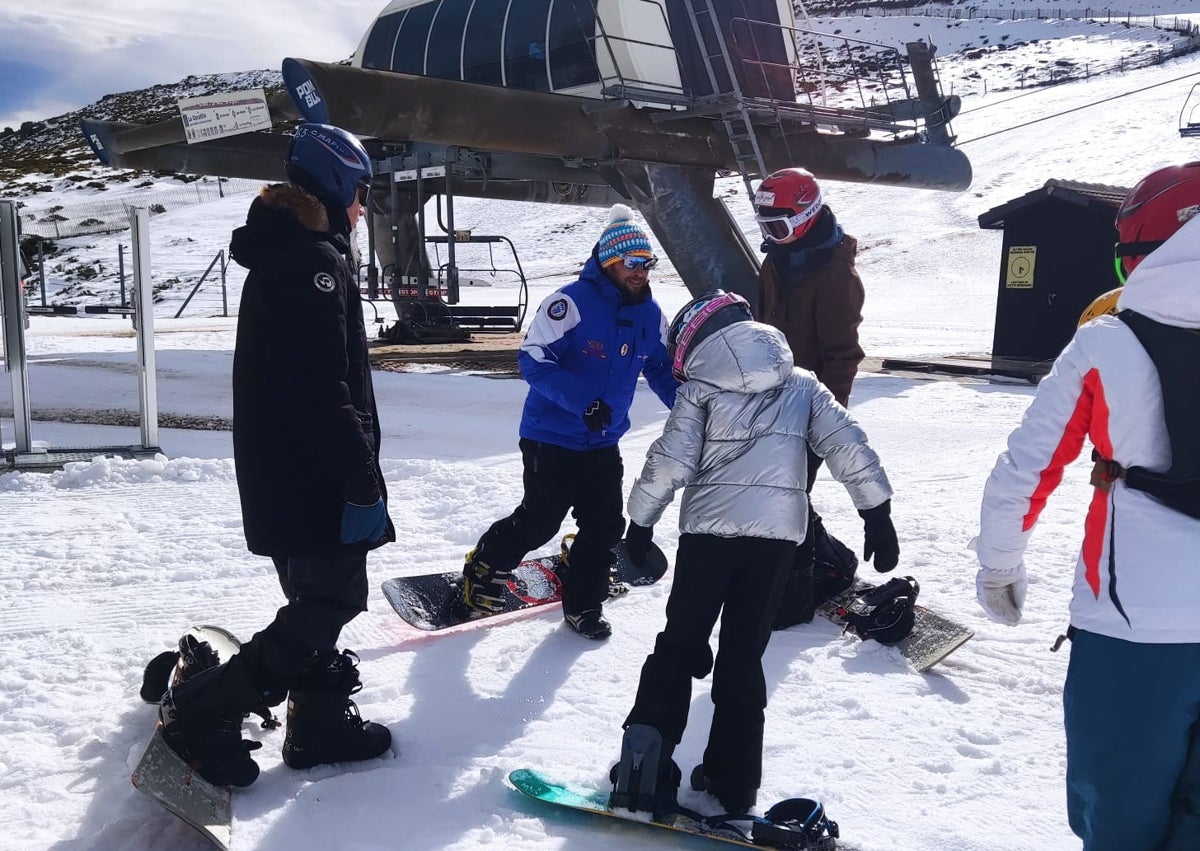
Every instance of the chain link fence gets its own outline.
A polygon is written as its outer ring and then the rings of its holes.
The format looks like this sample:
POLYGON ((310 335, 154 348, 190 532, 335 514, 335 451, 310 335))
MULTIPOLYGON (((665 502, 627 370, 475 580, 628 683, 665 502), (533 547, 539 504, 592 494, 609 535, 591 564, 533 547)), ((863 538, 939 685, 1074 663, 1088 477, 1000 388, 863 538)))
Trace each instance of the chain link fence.
POLYGON ((18 214, 20 218, 22 235, 52 239, 116 232, 129 229, 129 208, 136 206, 149 208, 151 216, 235 194, 257 191, 262 185, 261 181, 232 178, 220 178, 212 180, 198 180, 191 184, 174 189, 158 190, 103 200, 96 200, 75 204, 61 204, 40 208, 29 205, 20 206, 18 214))

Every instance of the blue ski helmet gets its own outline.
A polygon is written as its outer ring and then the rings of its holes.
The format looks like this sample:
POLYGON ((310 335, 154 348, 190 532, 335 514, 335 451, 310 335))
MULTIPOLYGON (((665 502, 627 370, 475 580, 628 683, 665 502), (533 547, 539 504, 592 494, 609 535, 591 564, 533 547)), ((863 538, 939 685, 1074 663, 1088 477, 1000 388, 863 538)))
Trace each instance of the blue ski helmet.
POLYGON ((311 191, 329 202, 335 201, 345 208, 352 206, 361 184, 369 185, 373 172, 370 158, 363 146, 354 135, 332 125, 309 123, 300 126, 292 139, 287 158, 287 173, 290 181, 311 191))

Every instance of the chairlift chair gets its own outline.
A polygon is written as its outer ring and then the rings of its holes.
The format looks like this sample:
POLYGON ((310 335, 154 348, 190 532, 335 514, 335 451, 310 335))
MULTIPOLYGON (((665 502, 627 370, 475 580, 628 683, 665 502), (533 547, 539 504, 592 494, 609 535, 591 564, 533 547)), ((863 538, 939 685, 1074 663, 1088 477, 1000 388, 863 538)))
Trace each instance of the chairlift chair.
POLYGON ((1180 114, 1179 123, 1179 132, 1181 137, 1191 137, 1200 136, 1200 97, 1200 83, 1196 83, 1191 88, 1180 114))

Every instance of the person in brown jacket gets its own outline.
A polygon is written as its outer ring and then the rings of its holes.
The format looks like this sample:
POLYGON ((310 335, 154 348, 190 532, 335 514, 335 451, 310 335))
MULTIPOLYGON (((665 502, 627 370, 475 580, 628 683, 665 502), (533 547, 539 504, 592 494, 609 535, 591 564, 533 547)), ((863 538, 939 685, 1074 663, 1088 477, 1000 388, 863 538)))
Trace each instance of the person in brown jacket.
MULTIPOLYGON (((756 217, 764 238, 762 249, 766 255, 760 271, 757 320, 782 330, 793 353, 795 365, 812 371, 843 407, 847 406, 853 382, 864 355, 858 336, 864 300, 864 287, 855 267, 857 240, 845 234, 831 209, 823 203, 820 187, 812 174, 803 168, 785 168, 772 173, 760 183, 754 198, 756 217)), ((798 548, 793 578, 775 628, 811 621, 816 603, 850 583, 857 564, 852 555, 826 532, 818 515, 811 510, 808 536, 798 548), (814 549, 828 555, 817 573, 814 599, 814 549), (849 557, 834 559, 833 553, 841 553, 849 557), (839 562, 830 567, 825 560, 839 562)), ((809 448, 808 491, 812 488, 822 459, 809 448)))

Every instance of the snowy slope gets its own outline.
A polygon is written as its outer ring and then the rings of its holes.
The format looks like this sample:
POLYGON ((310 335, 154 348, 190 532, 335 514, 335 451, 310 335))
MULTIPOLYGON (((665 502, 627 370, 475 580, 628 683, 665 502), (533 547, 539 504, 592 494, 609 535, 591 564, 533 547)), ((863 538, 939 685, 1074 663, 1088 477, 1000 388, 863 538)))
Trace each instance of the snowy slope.
MULTIPOLYGON (((516 435, 524 384, 432 368, 420 373, 376 373, 384 436, 382 455, 400 541, 370 556, 371 611, 347 627, 343 641, 362 655, 364 716, 388 725, 396 738, 392 756, 352 767, 291 772, 278 759, 282 733, 262 733, 261 780, 235 797, 235 849, 556 849, 661 848, 672 843, 634 827, 537 809, 504 786, 507 771, 528 765, 578 783, 601 784, 613 760, 642 662, 660 628, 671 578, 609 605, 615 636, 595 646, 565 631, 552 608, 501 626, 432 637, 404 628, 382 599, 377 583, 391 576, 453 567, 491 521, 517 504, 521 491, 516 435)), ((988 623, 973 601, 973 535, 983 480, 1033 393, 1028 385, 860 375, 851 403, 893 479, 903 571, 921 580, 925 602, 974 626, 977 636, 931 675, 917 675, 894 651, 841 636, 826 622, 792 629, 774 636, 765 659, 770 695, 762 804, 797 794, 823 799, 849 846, 866 851, 1062 851, 1080 847, 1065 823, 1060 695, 1067 657, 1047 650, 1065 626, 1072 567, 1089 490, 1085 465, 1075 464, 1044 513, 1027 560, 1032 572, 1026 619, 1013 630, 988 623)), ((282 603, 268 563, 244 550, 228 432, 165 429, 163 461, 85 463, 60 473, 0 475, 0 735, 0 849, 202 849, 203 841, 134 791, 127 780, 153 724, 154 711, 136 699, 142 665, 193 622, 216 622, 249 637, 282 603)), ((978 214, 1055 178, 1129 185, 1152 168, 1197 157, 1196 141, 1177 137, 1175 119, 1192 82, 1200 80, 1200 56, 1026 95, 969 95, 955 129, 975 167, 975 184, 963 194, 827 183, 823 189, 845 227, 859 239, 868 298, 862 338, 870 356, 984 351, 990 346, 1000 235, 977 229, 978 214), (1025 130, 986 135, 1049 115, 1025 130)), ((34 406, 58 411, 136 411, 132 338, 127 321, 32 319, 30 389, 34 406)), ((234 318, 169 319, 173 309, 158 314, 160 406, 166 415, 227 419, 234 318)), ((533 274, 533 302, 566 280, 604 225, 604 210, 463 202, 455 213, 476 230, 510 235, 533 274)), ((156 275, 178 275, 224 245, 248 202, 243 196, 154 218, 151 236, 156 275)), ((628 486, 667 414, 643 385, 623 448, 628 486)), ((35 422, 34 437, 53 445, 136 443, 137 428, 35 422)), ((861 524, 841 489, 824 474, 814 497, 832 532, 859 547, 861 524)), ((694 688, 691 725, 677 755, 686 772, 701 757, 710 709, 707 681, 694 688)), ((669 312, 688 297, 668 266, 654 272, 656 291, 669 312)), ((656 530, 656 540, 672 555, 678 538, 673 507, 656 530)), ((77 249, 115 252, 116 237, 80 240, 77 249)), ((731 201, 747 234, 753 228, 742 198, 731 201)), ((684 802, 708 808, 713 802, 685 790, 684 802)), ((0 438, 12 445, 12 420, 2 420, 0 438)), ((0 408, 9 406, 7 382, 0 382, 0 408)))

